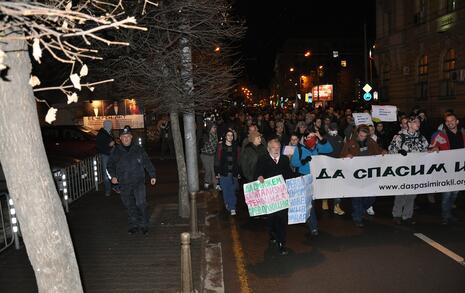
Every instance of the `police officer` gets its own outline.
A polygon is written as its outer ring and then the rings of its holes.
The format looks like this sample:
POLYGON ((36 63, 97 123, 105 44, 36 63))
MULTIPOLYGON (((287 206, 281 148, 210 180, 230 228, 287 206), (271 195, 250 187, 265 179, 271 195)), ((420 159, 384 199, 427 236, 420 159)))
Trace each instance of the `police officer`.
POLYGON ((151 185, 155 185, 156 181, 156 176, 155 169, 144 149, 140 146, 132 143, 132 135, 130 126, 127 125, 121 130, 120 135, 121 144, 117 145, 114 151, 111 155, 108 164, 108 171, 111 177, 111 183, 120 185, 121 198, 123 203, 128 210, 129 234, 133 234, 140 230, 145 236, 148 232, 148 216, 146 200, 145 177, 145 171, 147 171, 151 179, 150 180, 151 185))

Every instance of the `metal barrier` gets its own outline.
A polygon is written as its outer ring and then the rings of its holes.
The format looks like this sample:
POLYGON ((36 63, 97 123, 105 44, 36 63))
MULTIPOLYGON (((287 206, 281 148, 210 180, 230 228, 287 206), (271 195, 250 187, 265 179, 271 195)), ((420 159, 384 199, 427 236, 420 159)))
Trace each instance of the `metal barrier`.
POLYGON ((55 172, 54 175, 57 185, 58 190, 62 196, 63 203, 65 207, 66 212, 69 212, 69 204, 80 198, 87 193, 93 190, 98 190, 98 186, 103 180, 102 164, 101 157, 99 155, 82 160, 76 164, 67 167, 58 172, 55 172))
POLYGON ((16 249, 20 249, 19 240, 19 224, 16 217, 16 210, 14 206, 13 200, 9 197, 8 193, 1 193, 0 196, 0 253, 5 250, 13 244, 15 244, 16 249))
MULTIPOLYGON (((103 180, 101 157, 97 155, 83 160, 78 163, 67 167, 59 171, 53 173, 58 192, 62 197, 62 201, 66 211, 69 212, 69 204, 85 195, 87 193, 93 190, 98 190, 98 186, 103 180)), ((20 248, 19 241, 20 231, 13 200, 9 197, 8 193, 0 193, 0 253, 15 243, 16 250, 20 248)))

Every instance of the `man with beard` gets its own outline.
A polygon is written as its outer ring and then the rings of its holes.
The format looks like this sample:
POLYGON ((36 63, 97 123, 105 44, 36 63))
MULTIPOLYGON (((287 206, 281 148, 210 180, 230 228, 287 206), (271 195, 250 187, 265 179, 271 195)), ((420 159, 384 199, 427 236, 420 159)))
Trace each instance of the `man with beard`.
MULTIPOLYGON (((452 113, 448 113, 445 117, 444 125, 443 129, 439 131, 434 134, 431 140, 431 146, 433 150, 438 151, 458 149, 464 148, 465 134, 465 129, 459 127, 459 121, 456 115, 452 113)), ((456 199, 459 191, 453 191, 451 192, 446 192, 442 194, 442 224, 447 225, 451 223, 458 221, 452 214, 452 209, 456 199)))

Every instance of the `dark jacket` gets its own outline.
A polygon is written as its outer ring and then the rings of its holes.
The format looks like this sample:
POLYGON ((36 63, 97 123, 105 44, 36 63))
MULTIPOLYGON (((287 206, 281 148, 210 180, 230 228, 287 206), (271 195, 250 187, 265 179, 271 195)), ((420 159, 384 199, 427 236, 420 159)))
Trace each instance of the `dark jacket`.
POLYGON ((144 149, 138 145, 132 144, 128 151, 123 145, 117 145, 114 150, 109 159, 107 169, 111 177, 116 177, 120 184, 143 184, 145 180, 145 169, 151 178, 155 178, 156 176, 155 168, 153 165, 144 149))
MULTIPOLYGON (((341 152, 340 157, 343 158, 350 154, 353 156, 359 156, 360 154, 360 147, 356 139, 350 139, 345 143, 341 152)), ((382 154, 383 150, 381 148, 373 139, 369 138, 367 138, 368 155, 378 155, 382 154)))
POLYGON ((258 159, 262 156, 268 154, 266 147, 262 144, 256 146, 252 143, 249 142, 244 148, 241 153, 240 166, 242 174, 248 182, 255 181, 257 177, 254 177, 257 163, 258 159))
POLYGON ((334 135, 326 134, 324 137, 329 143, 332 146, 333 150, 332 152, 327 154, 329 156, 335 158, 339 158, 341 152, 344 144, 344 139, 338 134, 334 135))
POLYGON ((96 139, 96 146, 97 152, 101 154, 110 155, 113 148, 108 145, 114 140, 113 136, 109 133, 103 128, 101 128, 98 133, 96 139))
POLYGON ((255 175, 255 180, 262 175, 265 179, 268 178, 279 175, 282 175, 284 179, 288 179, 293 177, 293 173, 290 167, 290 163, 288 157, 284 155, 280 155, 278 163, 275 163, 269 154, 265 154, 267 155, 261 156, 258 160, 255 175))
MULTIPOLYGON (((214 167, 215 169, 215 173, 224 176, 228 176, 228 168, 227 153, 225 149, 227 148, 225 142, 218 145, 215 157, 214 167)), ((237 177, 239 173, 239 156, 240 152, 239 148, 236 143, 232 143, 232 156, 233 154, 232 163, 233 163, 232 174, 235 177, 237 177)))

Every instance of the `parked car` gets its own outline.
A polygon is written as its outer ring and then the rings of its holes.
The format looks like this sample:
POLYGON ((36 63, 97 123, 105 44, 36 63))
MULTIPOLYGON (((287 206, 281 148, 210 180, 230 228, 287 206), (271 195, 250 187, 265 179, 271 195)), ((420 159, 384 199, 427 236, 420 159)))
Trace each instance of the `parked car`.
POLYGON ((49 160, 51 160, 56 157, 60 158, 67 157, 74 159, 83 159, 96 154, 96 140, 97 132, 82 126, 51 126, 41 128, 44 144, 49 160))

